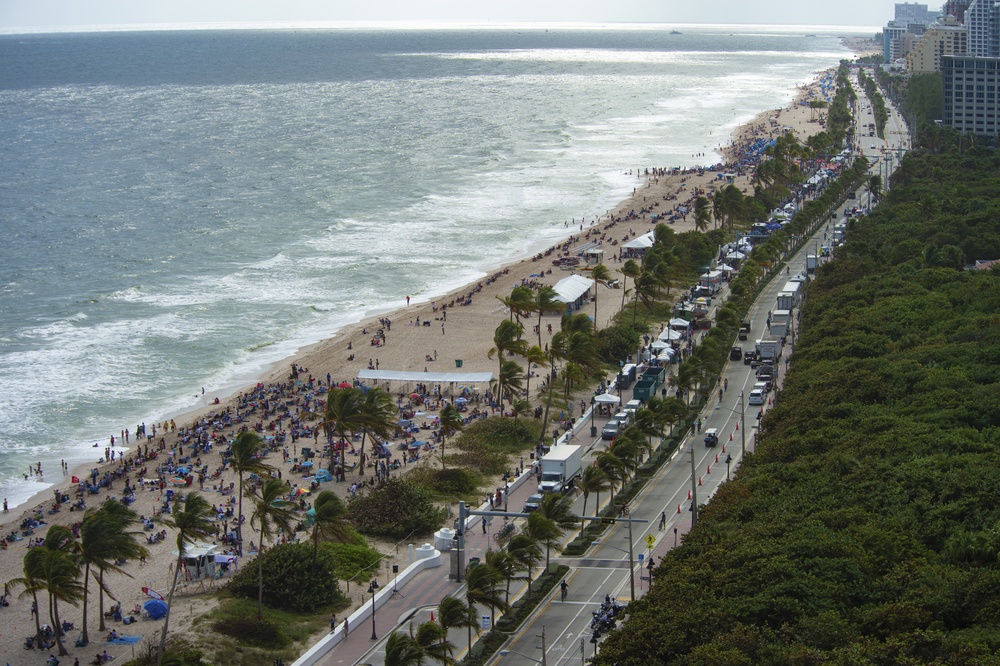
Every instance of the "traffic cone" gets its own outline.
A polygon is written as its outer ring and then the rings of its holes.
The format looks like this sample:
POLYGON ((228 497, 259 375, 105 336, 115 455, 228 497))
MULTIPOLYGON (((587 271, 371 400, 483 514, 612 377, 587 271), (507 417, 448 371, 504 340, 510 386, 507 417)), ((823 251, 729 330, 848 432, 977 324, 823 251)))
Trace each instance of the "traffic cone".
POLYGON ((677 511, 678 514, 681 514, 681 506, 682 505, 678 504, 677 511))
POLYGON ((702 486, 702 477, 699 477, 698 482, 698 486, 702 486))
POLYGON ((435 621, 435 616, 433 611, 431 611, 430 614, 430 621, 433 622, 435 621))
POLYGON ((726 449, 725 442, 722 447, 722 452, 726 452, 726 449))
POLYGON ((736 424, 736 429, 738 432, 739 428, 739 421, 737 421, 736 424))
POLYGON ((687 499, 690 500, 692 499, 692 494, 690 490, 688 490, 687 499))
POLYGON ((733 440, 733 433, 731 433, 729 437, 729 441, 732 442, 733 440))
POLYGON ((715 456, 715 461, 717 464, 719 460, 719 456, 717 453, 715 456))
POLYGON ((708 465, 706 474, 709 475, 711 474, 711 465, 708 465))

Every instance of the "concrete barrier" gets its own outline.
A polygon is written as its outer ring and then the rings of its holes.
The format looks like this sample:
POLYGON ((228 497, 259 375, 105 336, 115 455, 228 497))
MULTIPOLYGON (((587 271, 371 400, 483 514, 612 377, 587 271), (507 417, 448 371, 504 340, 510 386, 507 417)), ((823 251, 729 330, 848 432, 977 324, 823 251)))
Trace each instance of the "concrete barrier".
MULTIPOLYGON (((403 587, 418 574, 427 569, 442 566, 442 553, 426 544, 427 548, 422 547, 414 550, 418 559, 397 575, 395 579, 395 588, 403 587), (427 554, 421 558, 421 551, 427 554)), ((342 622, 335 630, 320 640, 294 662, 291 666, 312 666, 316 663, 345 638, 344 625, 342 622)), ((347 618, 347 624, 356 631, 365 629, 365 621, 371 617, 372 609, 372 604, 370 600, 347 618)), ((376 593, 374 602, 376 610, 380 607, 393 595, 393 585, 387 584, 376 593)))

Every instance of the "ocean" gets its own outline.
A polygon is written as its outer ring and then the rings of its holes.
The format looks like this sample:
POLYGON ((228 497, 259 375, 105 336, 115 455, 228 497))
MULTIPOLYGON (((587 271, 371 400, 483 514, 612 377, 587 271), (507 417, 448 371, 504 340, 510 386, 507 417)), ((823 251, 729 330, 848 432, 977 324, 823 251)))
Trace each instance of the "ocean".
POLYGON ((631 193, 637 167, 712 165, 735 126, 763 110, 788 104, 798 87, 848 55, 839 39, 853 33, 770 27, 700 26, 635 28, 523 26, 504 29, 191 30, 0 35, 0 494, 13 506, 61 479, 58 462, 94 462, 112 434, 199 406, 203 396, 230 393, 297 350, 372 312, 430 299, 484 274, 492 268, 552 244, 570 219, 594 218, 631 193), (29 465, 41 461, 47 475, 24 478, 29 465))

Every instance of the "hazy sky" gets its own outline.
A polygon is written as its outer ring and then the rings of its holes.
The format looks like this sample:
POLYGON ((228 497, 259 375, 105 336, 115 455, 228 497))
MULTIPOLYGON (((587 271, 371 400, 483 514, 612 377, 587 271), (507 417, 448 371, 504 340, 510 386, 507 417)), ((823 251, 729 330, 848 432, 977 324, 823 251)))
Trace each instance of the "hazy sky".
POLYGON ((376 2, 356 0, 0 0, 0 30, 29 27, 89 25, 220 22, 397 21, 535 22, 540 21, 586 22, 731 23, 878 26, 893 18, 894 0, 840 0, 835 3, 816 0, 648 0, 380 0, 376 2))

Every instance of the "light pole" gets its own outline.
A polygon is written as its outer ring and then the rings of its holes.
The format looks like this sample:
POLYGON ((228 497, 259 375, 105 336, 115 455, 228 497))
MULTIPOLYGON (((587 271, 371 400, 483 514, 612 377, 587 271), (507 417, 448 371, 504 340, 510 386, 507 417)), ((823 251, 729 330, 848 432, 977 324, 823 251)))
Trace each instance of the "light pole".
POLYGON ((746 428, 745 424, 744 401, 744 391, 741 390, 740 395, 740 426, 742 451, 742 455, 741 459, 745 459, 746 451, 746 445, 745 436, 746 428))
POLYGON ((692 490, 692 503, 691 507, 692 517, 692 529, 695 527, 697 519, 697 483, 695 461, 695 447, 693 441, 690 453, 691 455, 692 490))
POLYGON ((728 453, 725 461, 727 466, 727 481, 731 480, 730 479, 730 467, 732 460, 732 456, 728 453))
POLYGON ((376 579, 373 579, 370 584, 368 591, 372 596, 372 633, 371 640, 377 640, 375 614, 376 610, 375 601, 375 596, 379 586, 376 579))

